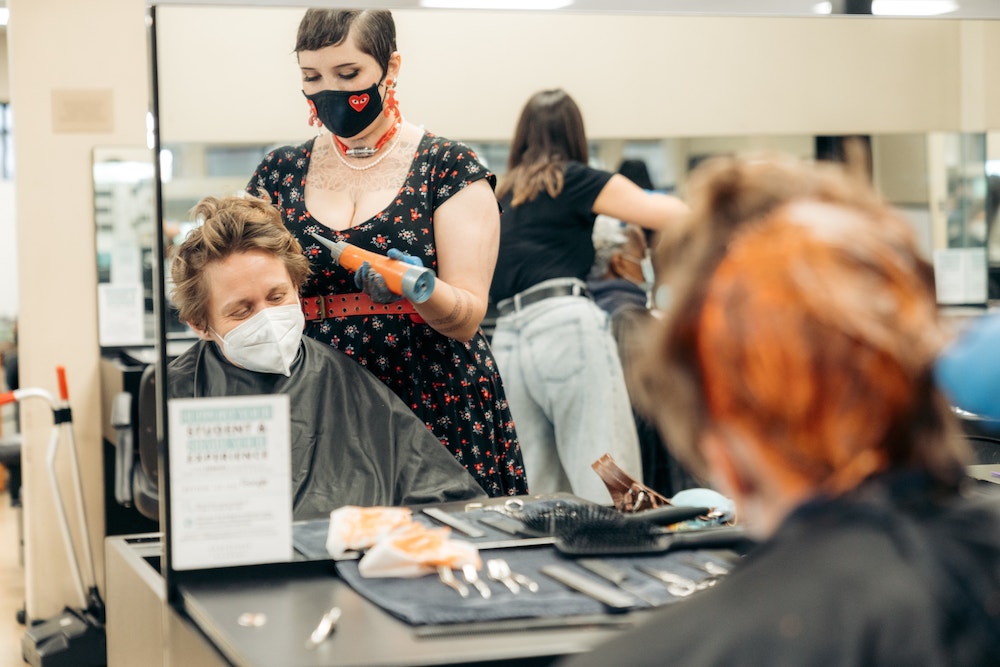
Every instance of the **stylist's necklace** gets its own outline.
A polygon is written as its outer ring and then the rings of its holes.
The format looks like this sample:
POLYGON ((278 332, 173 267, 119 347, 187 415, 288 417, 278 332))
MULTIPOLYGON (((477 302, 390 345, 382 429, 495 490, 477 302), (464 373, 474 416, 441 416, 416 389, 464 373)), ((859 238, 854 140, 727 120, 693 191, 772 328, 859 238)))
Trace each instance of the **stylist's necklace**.
POLYGON ((376 142, 374 147, 349 148, 332 133, 328 134, 332 151, 345 166, 354 171, 363 171, 373 168, 393 152, 402 135, 401 128, 402 118, 397 115, 395 124, 376 142), (360 166, 351 163, 343 156, 358 158, 367 158, 377 155, 385 146, 385 149, 377 158, 360 166))

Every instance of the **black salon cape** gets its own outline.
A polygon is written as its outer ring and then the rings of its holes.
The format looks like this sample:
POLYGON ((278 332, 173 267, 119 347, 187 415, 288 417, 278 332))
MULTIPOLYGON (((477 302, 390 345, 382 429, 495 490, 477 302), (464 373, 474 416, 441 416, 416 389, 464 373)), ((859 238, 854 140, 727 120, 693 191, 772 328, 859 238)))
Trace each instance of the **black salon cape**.
POLYGON ((929 482, 919 474, 905 474, 868 483, 849 498, 814 502, 795 510, 771 540, 760 544, 720 583, 655 613, 642 625, 589 652, 559 663, 563 667, 626 665, 632 667, 675 665, 684 667, 935 666, 962 667, 1000 665, 1000 500, 993 489, 976 488, 964 498, 953 496, 942 502, 927 501, 929 482))
POLYGON ((287 394, 290 399, 291 427, 291 465, 294 520, 325 517, 340 505, 394 506, 484 497, 481 488, 460 463, 437 440, 418 417, 395 394, 360 365, 336 351, 305 336, 289 375, 251 372, 230 364, 221 354, 214 342, 200 341, 168 365, 168 382, 170 398, 237 396, 265 394, 287 394))

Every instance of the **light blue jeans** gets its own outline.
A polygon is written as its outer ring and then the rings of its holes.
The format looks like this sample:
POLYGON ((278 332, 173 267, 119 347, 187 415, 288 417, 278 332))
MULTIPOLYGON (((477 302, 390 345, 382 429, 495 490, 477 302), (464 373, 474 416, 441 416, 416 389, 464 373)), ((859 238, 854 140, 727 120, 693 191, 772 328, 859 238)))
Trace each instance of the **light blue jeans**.
POLYGON ((621 365, 605 312, 590 299, 578 296, 561 296, 545 299, 497 319, 492 346, 516 428, 531 493, 569 492, 586 499, 606 505, 611 503, 611 495, 590 464, 608 452, 623 470, 638 480, 642 480, 642 465, 637 433, 621 365))

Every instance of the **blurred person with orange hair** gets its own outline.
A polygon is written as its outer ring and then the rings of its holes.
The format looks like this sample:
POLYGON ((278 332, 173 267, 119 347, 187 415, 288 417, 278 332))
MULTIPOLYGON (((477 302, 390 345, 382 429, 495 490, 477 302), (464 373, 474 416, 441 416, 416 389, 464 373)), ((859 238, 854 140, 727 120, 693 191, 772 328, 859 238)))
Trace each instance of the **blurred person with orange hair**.
POLYGON ((717 585, 663 610, 640 628, 567 662, 575 667, 612 664, 643 665, 1000 665, 1000 496, 966 479, 967 448, 932 374, 935 360, 948 339, 938 317, 931 266, 919 255, 910 227, 865 184, 832 165, 808 165, 786 158, 727 158, 707 163, 692 176, 688 195, 693 210, 682 230, 657 246, 658 277, 669 293, 666 314, 643 358, 631 369, 639 383, 642 408, 657 422, 678 459, 737 503, 737 517, 759 544, 717 585))

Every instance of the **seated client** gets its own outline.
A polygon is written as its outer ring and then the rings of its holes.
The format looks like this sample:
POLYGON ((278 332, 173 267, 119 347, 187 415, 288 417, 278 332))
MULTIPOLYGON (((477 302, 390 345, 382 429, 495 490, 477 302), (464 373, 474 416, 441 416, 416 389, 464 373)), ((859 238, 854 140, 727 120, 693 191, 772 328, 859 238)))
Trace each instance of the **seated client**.
POLYGON ((282 225, 280 214, 269 202, 248 197, 204 198, 193 211, 200 223, 176 250, 171 269, 175 287, 170 295, 181 316, 202 339, 168 365, 168 384, 170 398, 286 394, 290 397, 293 516, 296 520, 320 517, 343 505, 400 505, 453 500, 484 496, 478 484, 399 398, 368 371, 339 352, 302 335, 304 322, 297 291, 310 270, 298 242, 282 225))
POLYGON ((919 252, 910 226, 865 184, 834 166, 808 165, 787 158, 723 159, 701 166, 688 183, 692 212, 678 238, 663 238, 657 248, 657 276, 671 290, 665 316, 636 369, 643 409, 656 419, 674 453, 699 475, 736 502, 738 519, 759 543, 719 584, 668 606, 635 631, 568 662, 572 665, 899 665, 1000 665, 1000 506, 994 485, 973 486, 965 475, 966 447, 933 377, 934 362, 946 339, 938 315, 932 269, 919 252))

